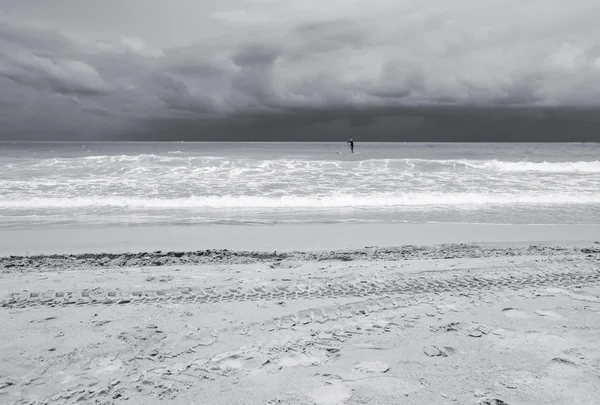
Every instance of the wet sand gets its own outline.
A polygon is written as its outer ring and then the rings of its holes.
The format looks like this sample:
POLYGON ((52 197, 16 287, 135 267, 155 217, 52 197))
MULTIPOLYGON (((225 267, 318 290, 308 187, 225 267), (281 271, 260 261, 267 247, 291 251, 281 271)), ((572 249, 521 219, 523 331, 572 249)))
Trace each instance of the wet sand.
POLYGON ((429 245, 451 243, 486 243, 503 244, 558 243, 562 245, 584 244, 600 240, 600 225, 502 225, 480 224, 395 224, 377 223, 373 224, 330 224, 245 226, 241 225, 179 226, 89 226, 6 228, 0 230, 0 256, 32 254, 47 254, 116 252, 188 251, 218 249, 273 251, 354 249, 372 246, 429 245))
MULTIPOLYGON (((70 249, 60 240, 52 248, 30 244, 30 251, 64 248, 61 254, 20 257, 17 249, 0 259, 0 393, 0 403, 181 404, 495 404, 597 404, 600 388, 600 244, 595 243, 595 228, 565 234, 566 229, 537 231, 511 228, 510 234, 496 234, 496 242, 432 245, 456 236, 444 234, 424 245, 392 242, 411 235, 394 236, 378 247, 368 242, 380 236, 368 234, 354 245, 315 250, 296 241, 296 248, 257 249, 262 242, 249 239, 241 250, 234 243, 224 246, 175 239, 157 249, 155 244, 136 250, 117 244, 135 234, 113 234, 116 240, 85 252, 90 239, 80 237, 70 249), (527 243, 527 236, 543 236, 527 243)), ((314 233, 315 240, 334 236, 314 233)))

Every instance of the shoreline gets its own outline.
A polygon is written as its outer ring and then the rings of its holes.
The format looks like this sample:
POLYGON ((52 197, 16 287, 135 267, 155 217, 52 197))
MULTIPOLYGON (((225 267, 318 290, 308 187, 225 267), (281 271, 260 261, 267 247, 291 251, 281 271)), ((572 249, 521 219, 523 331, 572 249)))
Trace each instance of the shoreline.
POLYGON ((596 243, 590 246, 559 246, 537 245, 504 247, 474 244, 448 244, 428 246, 407 245, 399 247, 370 247, 362 249, 355 249, 301 252, 302 251, 285 252, 233 251, 226 249, 191 251, 108 253, 60 254, 0 257, 0 268, 8 270, 44 272, 42 271, 71 270, 99 268, 120 269, 126 268, 186 266, 258 264, 267 264, 276 267, 288 262, 372 262, 436 261, 448 263, 475 258, 488 259, 533 257, 545 259, 557 256, 583 258, 600 257, 600 244, 596 243))
POLYGON ((433 245, 470 243, 499 245, 556 244, 571 246, 591 245, 600 240, 600 225, 499 225, 477 224, 379 224, 246 225, 158 226, 143 226, 59 227, 13 228, 0 231, 0 257, 48 254, 113 253, 168 251, 193 251, 215 249, 226 249, 238 251, 286 252, 299 251, 328 251, 344 249, 360 249, 371 246, 381 247, 415 245, 424 246, 433 245))

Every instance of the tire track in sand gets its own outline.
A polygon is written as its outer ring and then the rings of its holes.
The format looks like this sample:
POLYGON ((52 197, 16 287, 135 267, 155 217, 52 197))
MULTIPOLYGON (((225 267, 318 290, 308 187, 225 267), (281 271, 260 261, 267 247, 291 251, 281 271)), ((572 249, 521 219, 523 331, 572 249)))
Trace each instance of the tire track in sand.
POLYGON ((14 293, 0 303, 0 308, 56 307, 102 305, 127 305, 161 303, 200 304, 231 302, 336 298, 347 297, 372 297, 453 292, 516 289, 532 287, 569 287, 575 285, 592 285, 600 282, 600 265, 592 262, 584 269, 573 266, 573 270, 560 272, 511 274, 478 276, 444 277, 435 278, 422 276, 380 280, 363 280, 359 282, 329 281, 311 284, 293 285, 273 285, 248 288, 211 287, 205 288, 198 288, 194 286, 185 286, 166 290, 110 290, 99 288, 91 290, 73 291, 54 291, 14 293))

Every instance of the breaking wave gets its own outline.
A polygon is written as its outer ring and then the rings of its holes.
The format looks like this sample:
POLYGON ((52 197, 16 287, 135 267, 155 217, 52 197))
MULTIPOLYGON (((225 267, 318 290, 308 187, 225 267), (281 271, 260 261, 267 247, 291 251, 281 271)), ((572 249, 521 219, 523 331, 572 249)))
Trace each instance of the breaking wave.
POLYGON ((94 156, 75 158, 58 158, 42 160, 36 166, 61 166, 70 167, 96 165, 96 166, 129 164, 157 166, 186 167, 192 166, 197 167, 206 166, 248 168, 279 168, 316 170, 334 167, 345 169, 367 168, 374 169, 418 170, 422 168, 426 170, 444 170, 462 168, 467 170, 516 173, 521 172, 562 173, 600 173, 600 161, 545 162, 489 160, 452 159, 446 160, 398 158, 400 159, 372 159, 347 161, 341 160, 279 159, 265 160, 258 161, 253 159, 215 157, 209 156, 180 156, 180 151, 171 151, 169 155, 163 156, 149 154, 133 155, 94 156))
POLYGON ((198 208, 231 209, 297 208, 312 209, 369 208, 415 206, 472 206, 518 204, 528 205, 587 204, 600 204, 600 194, 581 195, 563 194, 539 194, 535 195, 513 194, 449 193, 413 193, 401 195, 362 195, 312 196, 293 196, 273 197, 251 196, 201 196, 185 198, 157 198, 111 197, 102 196, 77 198, 34 198, 26 200, 0 200, 0 208, 11 209, 99 208, 104 207, 139 209, 193 209, 198 208))

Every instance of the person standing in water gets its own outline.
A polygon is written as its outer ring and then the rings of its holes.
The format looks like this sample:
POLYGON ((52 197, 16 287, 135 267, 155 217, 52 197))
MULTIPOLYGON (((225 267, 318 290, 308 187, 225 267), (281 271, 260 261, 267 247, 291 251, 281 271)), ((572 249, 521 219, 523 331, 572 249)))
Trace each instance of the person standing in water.
POLYGON ((352 155, 354 152, 354 143, 352 138, 348 141, 347 142, 351 150, 352 155))

